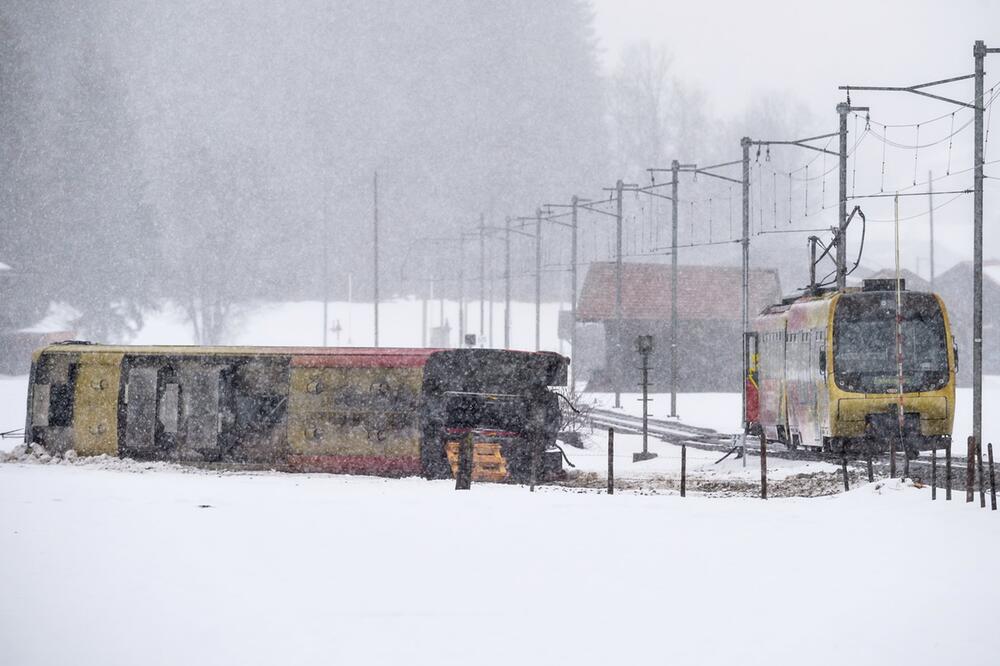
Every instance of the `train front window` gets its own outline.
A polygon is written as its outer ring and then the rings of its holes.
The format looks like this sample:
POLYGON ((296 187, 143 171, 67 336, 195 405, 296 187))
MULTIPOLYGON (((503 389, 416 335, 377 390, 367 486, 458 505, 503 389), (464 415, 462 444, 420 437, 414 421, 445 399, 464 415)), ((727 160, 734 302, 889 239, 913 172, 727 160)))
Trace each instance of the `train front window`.
MULTIPOLYGON (((898 383, 896 349, 896 309, 895 294, 891 292, 864 292, 844 295, 840 300, 834 316, 834 367, 836 382, 841 389, 857 392, 884 393, 895 391, 898 383)), ((946 340, 943 316, 936 299, 930 294, 904 292, 902 296, 901 321, 903 392, 933 391, 946 385, 949 377, 946 340)))

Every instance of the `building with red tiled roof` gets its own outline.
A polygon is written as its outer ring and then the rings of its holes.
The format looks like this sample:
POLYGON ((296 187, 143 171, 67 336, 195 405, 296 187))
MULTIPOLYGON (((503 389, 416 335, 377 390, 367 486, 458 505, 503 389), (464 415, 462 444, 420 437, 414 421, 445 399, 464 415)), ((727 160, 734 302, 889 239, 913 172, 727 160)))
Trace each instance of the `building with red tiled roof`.
MULTIPOLYGON (((639 358, 633 343, 639 335, 653 335, 655 348, 651 360, 651 378, 656 392, 668 392, 670 379, 671 267, 667 264, 626 263, 622 265, 621 335, 619 339, 616 308, 617 274, 615 262, 593 263, 586 274, 577 308, 578 322, 603 324, 604 330, 604 349, 590 352, 603 355, 603 359, 581 359, 582 364, 600 368, 591 373, 589 389, 637 391, 639 358)), ((678 267, 677 301, 678 317, 678 389, 686 391, 739 390, 741 378, 741 317, 742 269, 737 266, 684 265, 678 267)), ((751 318, 782 297, 777 270, 755 269, 750 272, 749 314, 751 318)))

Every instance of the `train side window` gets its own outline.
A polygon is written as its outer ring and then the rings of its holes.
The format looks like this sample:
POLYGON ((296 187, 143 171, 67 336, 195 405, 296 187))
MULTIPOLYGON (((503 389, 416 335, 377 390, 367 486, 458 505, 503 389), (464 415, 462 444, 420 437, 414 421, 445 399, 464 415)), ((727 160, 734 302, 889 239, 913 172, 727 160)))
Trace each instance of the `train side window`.
POLYGON ((163 391, 159 406, 159 411, 158 418, 163 427, 165 433, 176 433, 178 429, 179 411, 179 384, 175 383, 168 383, 163 386, 163 391))
POLYGON ((49 426, 50 401, 50 384, 35 384, 32 396, 32 424, 36 426, 49 426))
POLYGON ((48 413, 48 425, 54 427, 68 427, 72 425, 73 417, 73 385, 68 383, 66 384, 54 384, 49 386, 48 413))

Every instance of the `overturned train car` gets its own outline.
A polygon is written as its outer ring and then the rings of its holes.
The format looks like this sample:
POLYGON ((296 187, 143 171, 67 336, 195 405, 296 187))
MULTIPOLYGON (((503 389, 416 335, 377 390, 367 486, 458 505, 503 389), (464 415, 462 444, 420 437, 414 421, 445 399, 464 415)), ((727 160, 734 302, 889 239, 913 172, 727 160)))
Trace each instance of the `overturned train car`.
POLYGON ((897 358, 897 307, 894 281, 871 280, 861 289, 833 291, 791 299, 766 309, 753 323, 748 339, 747 430, 792 448, 809 447, 832 453, 859 455, 885 453, 895 440, 896 448, 914 458, 920 451, 950 446, 955 406, 955 376, 958 357, 944 303, 933 293, 902 291, 900 297, 901 358, 897 358), (902 385, 900 393, 898 363, 902 364, 902 385))
POLYGON ((293 470, 441 478, 454 474, 459 442, 471 434, 474 445, 474 479, 522 481, 530 477, 533 464, 540 478, 561 474, 561 453, 554 444, 561 422, 558 397, 549 387, 565 385, 568 359, 555 353, 478 349, 131 347, 72 343, 47 346, 34 354, 29 385, 26 442, 39 442, 52 452, 73 449, 80 455, 107 455, 178 462, 243 464, 293 470))

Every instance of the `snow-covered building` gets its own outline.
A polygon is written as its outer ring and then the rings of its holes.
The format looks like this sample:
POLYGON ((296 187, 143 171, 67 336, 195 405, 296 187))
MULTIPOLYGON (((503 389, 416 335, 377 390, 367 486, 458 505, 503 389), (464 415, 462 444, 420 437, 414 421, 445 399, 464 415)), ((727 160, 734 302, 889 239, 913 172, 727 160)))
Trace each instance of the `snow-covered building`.
MULTIPOLYGON (((959 347, 959 383, 966 386, 971 385, 973 309, 973 262, 963 260, 935 279, 935 290, 943 298, 951 321, 953 332, 959 347)), ((1000 287, 1000 261, 992 260, 983 263, 983 373, 991 375, 1000 374, 1000 287)))
MULTIPOLYGON (((638 391, 640 361, 634 341, 640 335, 652 335, 654 339, 650 377, 656 392, 670 390, 671 266, 666 264, 624 263, 622 269, 621 345, 617 345, 616 289, 616 265, 612 262, 592 264, 587 272, 577 309, 578 322, 603 324, 605 341, 601 349, 581 349, 573 361, 582 365, 597 365, 600 369, 590 373, 589 389, 638 391), (596 353, 602 356, 601 360, 577 357, 596 353)), ((678 267, 677 381, 679 389, 685 391, 739 391, 742 371, 741 310, 742 273, 740 266, 685 265, 678 267)), ((780 300, 781 292, 777 270, 753 269, 750 275, 749 314, 752 318, 767 306, 780 300)))
POLYGON ((34 305, 25 298, 28 293, 27 277, 6 263, 0 261, 0 375, 26 374, 30 367, 31 355, 34 349, 55 342, 72 338, 73 334, 67 324, 74 316, 67 307, 50 304, 42 319, 43 308, 36 312, 34 305))

